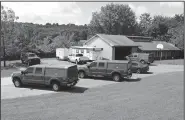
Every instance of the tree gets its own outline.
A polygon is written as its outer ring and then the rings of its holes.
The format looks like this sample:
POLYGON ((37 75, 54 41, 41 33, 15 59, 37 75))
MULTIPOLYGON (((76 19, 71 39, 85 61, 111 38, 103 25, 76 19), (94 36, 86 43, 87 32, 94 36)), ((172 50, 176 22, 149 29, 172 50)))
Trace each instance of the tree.
POLYGON ((149 36, 149 28, 151 27, 152 23, 152 18, 149 13, 143 13, 142 15, 141 13, 140 19, 139 26, 141 30, 141 35, 148 36, 149 36))
POLYGON ((101 11, 100 12, 96 12, 92 13, 92 18, 89 25, 88 24, 89 30, 89 34, 92 35, 96 34, 97 33, 114 34, 114 35, 118 34, 127 35, 131 35, 135 33, 136 23, 136 18, 135 14, 128 5, 116 4, 110 3, 112 4, 108 4, 105 6, 101 7, 101 11))
MULTIPOLYGON (((6 58, 5 60, 6 54, 6 49, 10 48, 8 46, 7 48, 5 47, 7 42, 10 42, 11 38, 12 39, 11 43, 13 44, 13 40, 15 36, 13 36, 13 33, 15 29, 14 28, 15 26, 14 25, 15 21, 19 18, 15 15, 15 13, 12 9, 8 8, 6 8, 3 6, 1 6, 1 32, 3 33, 2 36, 3 34, 2 38, 4 39, 2 39, 3 47, 2 45, 3 49, 4 63, 4 67, 6 67, 6 58)), ((13 47, 13 46, 14 45, 10 46, 13 47)))

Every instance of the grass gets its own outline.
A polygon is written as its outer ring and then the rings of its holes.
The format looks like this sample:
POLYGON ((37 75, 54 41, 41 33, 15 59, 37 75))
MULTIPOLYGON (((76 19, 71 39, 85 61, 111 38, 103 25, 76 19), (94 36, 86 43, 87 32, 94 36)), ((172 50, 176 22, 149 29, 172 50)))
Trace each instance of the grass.
POLYGON ((162 61, 158 60, 154 61, 154 63, 160 64, 164 64, 177 65, 184 65, 184 59, 175 59, 173 60, 160 60, 162 61))

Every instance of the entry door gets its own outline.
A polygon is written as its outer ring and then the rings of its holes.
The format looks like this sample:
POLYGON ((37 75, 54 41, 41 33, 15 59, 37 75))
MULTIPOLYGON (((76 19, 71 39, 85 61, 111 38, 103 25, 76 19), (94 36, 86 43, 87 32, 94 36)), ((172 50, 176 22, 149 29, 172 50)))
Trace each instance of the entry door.
POLYGON ((34 69, 33 67, 32 67, 30 67, 26 69, 25 72, 26 72, 23 76, 23 80, 22 78, 23 83, 29 84, 34 82, 33 81, 34 69))
POLYGON ((44 84, 44 68, 42 68, 36 67, 34 73, 35 73, 33 77, 33 83, 36 84, 44 84))

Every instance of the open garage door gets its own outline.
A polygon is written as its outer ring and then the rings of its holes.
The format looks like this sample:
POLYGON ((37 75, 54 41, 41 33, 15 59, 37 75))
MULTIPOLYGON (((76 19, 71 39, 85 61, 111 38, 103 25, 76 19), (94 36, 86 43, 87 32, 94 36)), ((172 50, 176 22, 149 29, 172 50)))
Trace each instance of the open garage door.
POLYGON ((125 60, 125 58, 127 55, 131 54, 132 48, 133 47, 115 47, 115 60, 125 60))

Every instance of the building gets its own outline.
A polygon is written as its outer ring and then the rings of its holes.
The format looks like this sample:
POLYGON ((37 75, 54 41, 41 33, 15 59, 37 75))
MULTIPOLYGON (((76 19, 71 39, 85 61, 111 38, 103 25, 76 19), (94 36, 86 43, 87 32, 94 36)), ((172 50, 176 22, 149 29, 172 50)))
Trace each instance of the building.
POLYGON ((162 59, 166 59, 179 58, 180 56, 180 49, 176 47, 172 44, 167 42, 161 41, 152 41, 152 38, 151 37, 135 36, 126 36, 131 39, 139 46, 137 50, 138 52, 147 53, 151 53, 153 54, 155 59, 160 59, 162 54, 162 59), (161 50, 157 49, 157 45, 162 43, 164 48, 161 50))
POLYGON ((99 57, 100 55, 102 59, 117 60, 121 60, 125 59, 125 57, 133 52, 136 52, 138 48, 138 46, 135 42, 123 35, 111 35, 101 34, 97 34, 85 42, 83 46, 86 47, 102 48, 104 49, 100 52, 99 57))
POLYGON ((101 58, 101 56, 100 55, 103 50, 103 48, 92 47, 78 46, 72 46, 71 49, 71 53, 74 54, 83 54, 83 56, 85 56, 89 58, 91 60, 96 60, 101 58))

